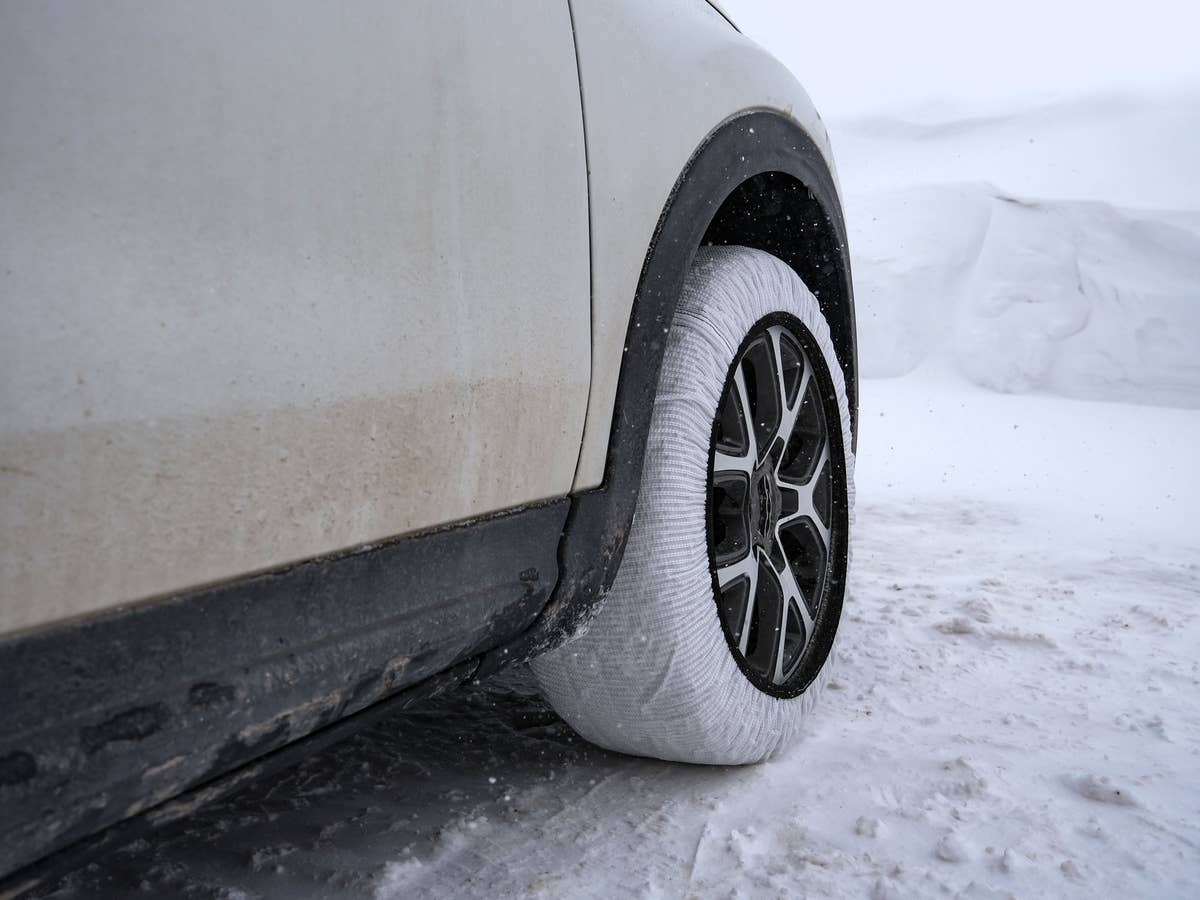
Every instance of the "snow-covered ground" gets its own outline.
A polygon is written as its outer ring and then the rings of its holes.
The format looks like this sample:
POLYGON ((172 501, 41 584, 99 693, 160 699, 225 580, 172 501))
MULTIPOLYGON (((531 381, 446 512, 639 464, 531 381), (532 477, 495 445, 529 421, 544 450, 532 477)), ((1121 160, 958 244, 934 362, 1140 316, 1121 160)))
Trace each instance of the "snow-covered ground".
POLYGON ((584 745, 515 675, 429 702, 69 878, 54 896, 306 897, 339 895, 384 898, 460 896, 1200 897, 1200 272, 1200 92, 1142 98, 1106 96, 949 121, 873 118, 833 124, 856 267, 863 383, 854 561, 836 675, 807 736, 785 756, 754 768, 700 768, 618 756, 584 745))

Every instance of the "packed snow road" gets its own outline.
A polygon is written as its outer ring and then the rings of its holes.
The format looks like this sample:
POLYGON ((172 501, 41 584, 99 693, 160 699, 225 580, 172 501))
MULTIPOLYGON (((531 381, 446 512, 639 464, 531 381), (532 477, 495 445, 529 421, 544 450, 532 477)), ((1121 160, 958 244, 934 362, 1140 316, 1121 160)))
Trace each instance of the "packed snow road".
POLYGON ((703 768, 618 756, 583 743, 538 699, 520 673, 432 700, 235 797, 67 877, 52 897, 453 897, 457 896, 1194 897, 1200 893, 1200 611, 1200 199, 1191 161, 1200 157, 1200 103, 1185 96, 1137 103, 1106 101, 927 127, 872 119, 837 131, 857 275, 863 382, 854 555, 834 677, 806 736, 780 758, 752 768, 703 768))

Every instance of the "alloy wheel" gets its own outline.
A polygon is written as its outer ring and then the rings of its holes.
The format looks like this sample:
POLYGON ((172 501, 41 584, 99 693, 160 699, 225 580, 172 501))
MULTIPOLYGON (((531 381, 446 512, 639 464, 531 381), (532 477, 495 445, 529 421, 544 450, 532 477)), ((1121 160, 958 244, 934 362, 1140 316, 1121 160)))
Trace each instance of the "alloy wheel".
POLYGON ((726 380, 713 429, 709 491, 709 548, 720 620, 735 658, 755 683, 773 693, 791 691, 799 679, 805 653, 816 641, 831 565, 833 511, 831 441, 819 377, 800 337, 802 325, 776 322, 761 324, 746 338, 726 380))

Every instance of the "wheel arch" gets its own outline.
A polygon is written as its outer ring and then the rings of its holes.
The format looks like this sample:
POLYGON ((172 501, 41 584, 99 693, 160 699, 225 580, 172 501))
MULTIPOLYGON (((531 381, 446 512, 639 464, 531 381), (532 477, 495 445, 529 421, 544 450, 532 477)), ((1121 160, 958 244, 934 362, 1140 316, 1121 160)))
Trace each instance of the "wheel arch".
POLYGON ((857 358, 853 292, 849 260, 845 253, 844 227, 838 227, 809 186, 794 173, 773 169, 752 175, 733 188, 717 210, 707 228, 701 243, 705 245, 737 245, 765 251, 785 262, 817 297, 823 314, 829 324, 838 358, 845 376, 852 413, 853 434, 857 437, 857 358))
POLYGON ((770 252, 784 260, 816 295, 832 331, 839 362, 845 374, 855 440, 857 435, 857 355, 851 270, 843 215, 836 179, 818 144, 790 115, 774 109, 755 108, 728 116, 702 140, 677 178, 662 211, 645 256, 626 331, 625 349, 615 398, 602 486, 574 495, 559 551, 559 581, 540 619, 516 641, 485 656, 479 676, 546 651, 579 632, 602 603, 618 569, 636 504, 647 435, 665 345, 664 332, 670 325, 685 277, 699 247, 705 244, 741 244, 770 252))

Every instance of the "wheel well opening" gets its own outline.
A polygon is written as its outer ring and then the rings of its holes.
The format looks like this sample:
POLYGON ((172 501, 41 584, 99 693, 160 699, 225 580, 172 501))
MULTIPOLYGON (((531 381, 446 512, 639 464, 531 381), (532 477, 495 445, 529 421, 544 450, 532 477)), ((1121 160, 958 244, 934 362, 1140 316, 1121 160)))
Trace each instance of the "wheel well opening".
POLYGON ((705 232, 702 244, 745 246, 771 253, 792 268, 816 297, 830 327, 835 349, 845 374, 847 388, 857 436, 857 408, 856 345, 852 288, 841 238, 828 213, 802 182, 788 173, 772 171, 754 175, 735 188, 722 203, 705 232))

